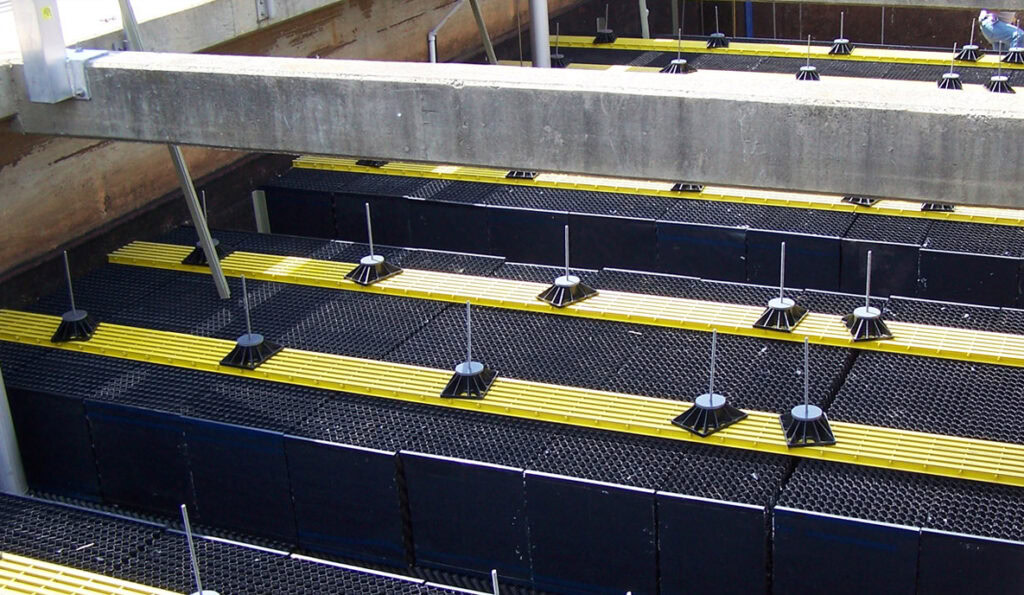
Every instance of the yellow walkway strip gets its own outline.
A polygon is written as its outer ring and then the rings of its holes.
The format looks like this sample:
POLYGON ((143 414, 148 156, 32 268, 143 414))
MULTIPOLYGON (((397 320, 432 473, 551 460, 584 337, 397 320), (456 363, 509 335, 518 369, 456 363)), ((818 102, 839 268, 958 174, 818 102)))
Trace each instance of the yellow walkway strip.
POLYGON ((56 595, 175 595, 170 591, 163 590, 79 570, 8 553, 0 552, 0 592, 25 594, 56 595))
POLYGON ((920 211, 924 203, 897 199, 882 199, 869 208, 842 202, 842 195, 835 195, 764 190, 734 187, 707 185, 701 193, 671 191, 675 182, 642 180, 550 173, 541 173, 533 180, 504 178, 509 170, 477 167, 399 162, 390 162, 379 168, 356 165, 356 159, 304 156, 294 160, 293 164, 296 168, 488 183, 653 196, 821 210, 1013 226, 1024 226, 1024 210, 1003 208, 958 205, 954 212, 920 211))
POLYGON ((449 371, 285 348, 254 371, 219 366, 219 361, 234 347, 232 341, 102 323, 90 341, 53 344, 49 340, 60 321, 58 317, 0 309, 0 340, 178 367, 392 399, 565 424, 823 460, 1019 486, 1024 486, 1024 446, 836 422, 831 423, 838 443, 834 446, 788 449, 776 413, 750 412, 748 418, 704 439, 672 425, 669 421, 689 406, 678 401, 539 383, 499 377, 483 400, 440 399, 439 395, 451 375, 449 371))
MULTIPOLYGON (((852 40, 855 48, 851 55, 829 55, 830 45, 816 45, 811 47, 811 60, 828 60, 891 63, 949 66, 952 53, 948 51, 902 50, 857 46, 856 40, 852 40)), ((707 49, 705 41, 682 40, 682 53, 703 53, 806 59, 808 50, 806 44, 773 44, 730 41, 729 48, 707 49)), ((559 36, 558 47, 674 53, 679 46, 677 40, 667 39, 619 38, 611 44, 593 44, 594 36, 559 36)), ((978 67, 995 68, 1000 64, 998 55, 988 54, 981 56, 978 62, 956 62, 956 67, 978 67)), ((1023 69, 1024 65, 1002 63, 1002 69, 1023 69)), ((555 46, 555 37, 551 36, 551 46, 555 46)))
MULTIPOLYGON (((811 312, 791 334, 752 328, 764 307, 602 290, 596 296, 564 308, 555 308, 536 298, 548 285, 513 280, 408 269, 389 279, 364 287, 343 278, 355 264, 234 251, 221 262, 225 275, 268 281, 458 303, 470 301, 473 305, 708 332, 716 328, 720 333, 769 339, 802 342, 805 336, 814 344, 911 355, 1024 367, 1024 336, 975 330, 941 327, 901 322, 887 322, 895 338, 883 341, 854 342, 839 316, 811 312)), ((192 247, 140 242, 134 242, 110 254, 109 261, 113 263, 209 274, 209 268, 179 264, 192 247)))

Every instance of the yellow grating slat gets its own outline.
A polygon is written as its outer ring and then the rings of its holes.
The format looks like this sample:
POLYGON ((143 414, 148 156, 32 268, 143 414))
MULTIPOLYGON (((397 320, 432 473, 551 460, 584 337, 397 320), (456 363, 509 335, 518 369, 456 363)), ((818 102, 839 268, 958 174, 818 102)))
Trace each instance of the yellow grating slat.
POLYGON ((89 342, 50 343, 50 337, 61 320, 55 316, 0 309, 0 340, 211 372, 445 407, 735 448, 1024 487, 1024 446, 836 422, 831 423, 838 444, 830 447, 787 448, 776 414, 750 411, 748 418, 704 439, 672 425, 669 421, 689 406, 682 402, 498 377, 484 400, 443 399, 438 396, 452 373, 442 370, 285 348, 254 371, 220 366, 219 361, 234 347, 232 341, 102 323, 89 342))
MULTIPOLYGON (((830 60, 949 66, 952 53, 945 51, 907 50, 866 47, 858 47, 854 40, 854 52, 849 55, 829 55, 830 46, 817 45, 810 48, 811 58, 815 60, 830 60)), ((805 59, 808 51, 807 44, 773 44, 730 41, 728 48, 707 49, 705 41, 682 40, 682 53, 716 53, 720 54, 805 59)), ((676 52, 679 46, 677 40, 667 39, 619 38, 611 44, 593 44, 594 36, 560 36, 558 40, 559 47, 617 50, 632 50, 650 52, 676 52)), ((998 55, 986 54, 975 63, 958 61, 956 67, 981 67, 994 68, 1000 64, 998 55)), ((1003 63, 1003 69, 1022 69, 1024 65, 1003 63)), ((555 38, 551 36, 551 45, 555 46, 555 38)))
MULTIPOLYGON (((839 316, 811 312, 791 334, 753 328, 764 307, 602 290, 595 296, 564 308, 555 308, 536 298, 547 285, 505 279, 406 269, 400 274, 365 288, 343 278, 355 264, 234 251, 221 261, 225 275, 269 281, 457 303, 470 302, 474 305, 709 332, 716 328, 720 333, 799 342, 806 337, 814 344, 911 355, 1024 367, 1024 336, 1010 334, 897 322, 887 323, 894 336, 892 340, 854 342, 839 316)), ((110 263, 178 270, 209 274, 209 268, 179 264, 191 247, 141 242, 134 242, 110 254, 110 263)))
POLYGON ((1013 226, 1024 226, 1024 210, 992 207, 957 205, 954 212, 922 211, 923 202, 897 199, 882 199, 869 208, 842 202, 842 196, 838 195, 792 192, 709 185, 701 192, 676 192, 671 190, 673 182, 550 173, 541 173, 534 179, 505 179, 508 170, 500 169, 400 162, 390 162, 379 168, 356 165, 356 159, 328 157, 305 156, 294 159, 293 166, 298 168, 502 184, 512 184, 532 187, 619 193, 784 207, 940 220, 1013 226))
POLYGON ((46 595, 56 594, 67 595, 174 595, 172 592, 37 560, 0 551, 0 592, 46 595))

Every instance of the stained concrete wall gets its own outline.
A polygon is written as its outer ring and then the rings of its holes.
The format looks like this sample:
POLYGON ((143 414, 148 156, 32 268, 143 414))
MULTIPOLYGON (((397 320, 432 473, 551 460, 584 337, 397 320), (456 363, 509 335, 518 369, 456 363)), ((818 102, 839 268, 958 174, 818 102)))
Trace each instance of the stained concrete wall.
MULTIPOLYGON (((22 135, 11 129, 11 119, 0 124, 0 283, 38 262, 56 248, 74 243, 79 237, 122 218, 178 187, 166 149, 157 145, 22 135)), ((208 48, 211 53, 302 57, 419 60, 426 59, 426 33, 443 17, 455 0, 358 0, 341 2, 297 18, 208 48)), ((443 60, 480 42, 468 5, 447 23, 439 38, 439 54, 443 60)), ((185 154, 196 178, 228 166, 243 157, 244 153, 187 147, 185 154)), ((514 3, 506 0, 483 0, 481 4, 491 32, 495 35, 515 27, 514 3)), ((576 0, 549 0, 553 13, 576 0)), ((526 0, 520 3, 524 23, 528 20, 526 0)), ((10 69, 0 66, 0 78, 10 77, 10 69)))

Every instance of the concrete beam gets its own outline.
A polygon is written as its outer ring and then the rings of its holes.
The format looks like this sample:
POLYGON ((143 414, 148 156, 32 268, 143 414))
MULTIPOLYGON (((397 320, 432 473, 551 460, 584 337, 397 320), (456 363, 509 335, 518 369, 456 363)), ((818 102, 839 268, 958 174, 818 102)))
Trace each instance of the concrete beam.
POLYGON ((1024 157, 1024 96, 993 94, 974 84, 959 92, 939 91, 934 83, 828 77, 817 83, 797 81, 793 76, 704 70, 684 77, 614 71, 524 69, 516 67, 263 58, 230 56, 128 53, 97 58, 87 70, 93 100, 49 105, 21 102, 17 122, 25 132, 217 147, 258 151, 356 156, 731 184, 746 186, 1023 207, 1024 168, 1017 167, 1024 157))

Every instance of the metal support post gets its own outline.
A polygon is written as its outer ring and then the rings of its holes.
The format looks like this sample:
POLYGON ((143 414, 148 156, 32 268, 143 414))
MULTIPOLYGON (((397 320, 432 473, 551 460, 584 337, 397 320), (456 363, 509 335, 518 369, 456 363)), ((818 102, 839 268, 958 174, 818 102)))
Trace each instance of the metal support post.
POLYGON ((470 0, 470 3, 487 57, 490 64, 495 65, 498 63, 479 5, 478 0, 470 0))
POLYGON ((15 495, 22 495, 27 493, 28 488, 22 465, 21 458, 2 374, 0 371, 0 492, 15 495))
POLYGON ((547 0, 530 0, 530 21, 533 67, 550 68, 550 57, 549 22, 547 0))
MULTIPOLYGON (((204 252, 210 268, 212 277, 219 296, 223 299, 230 299, 230 290, 221 267, 220 262, 201 207, 186 163, 179 147, 175 145, 168 145, 169 152, 175 167, 191 218, 196 228, 200 244, 204 252)), ((119 0, 121 10, 124 29, 132 49, 136 51, 144 51, 136 20, 129 0, 119 0)))
POLYGON ((461 7, 465 0, 458 0, 435 27, 429 31, 427 36, 429 60, 432 64, 438 62, 437 55, 437 49, 436 42, 437 34, 440 30, 457 10, 461 7))
POLYGON ((638 0, 639 8, 641 30, 642 38, 646 39, 650 39, 649 18, 649 11, 647 5, 647 0, 638 0))
POLYGON ((265 191, 261 190, 255 190, 251 193, 257 233, 266 234, 271 233, 271 229, 267 207, 265 191))

